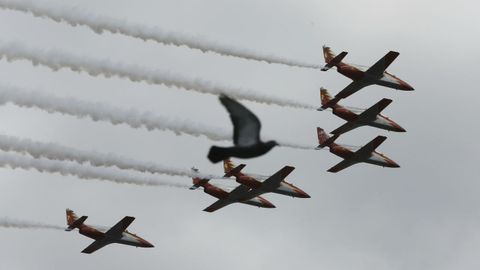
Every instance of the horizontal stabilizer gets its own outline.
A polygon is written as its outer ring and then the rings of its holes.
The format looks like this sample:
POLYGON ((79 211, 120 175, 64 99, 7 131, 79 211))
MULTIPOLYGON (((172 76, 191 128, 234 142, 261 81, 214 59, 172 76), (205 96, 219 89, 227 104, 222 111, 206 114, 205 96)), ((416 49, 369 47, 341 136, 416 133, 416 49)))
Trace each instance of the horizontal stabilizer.
POLYGON ((193 178, 193 185, 188 189, 193 190, 195 190, 202 186, 203 186, 208 183, 210 179, 193 178))
POLYGON ((225 173, 224 177, 226 177, 237 176, 246 165, 244 164, 240 164, 240 165, 232 169, 225 173))
POLYGON ((81 226, 88 217, 89 216, 83 216, 81 217, 76 220, 65 229, 65 231, 70 231, 81 226))
POLYGON ((325 71, 326 71, 340 63, 345 57, 348 53, 348 52, 343 51, 338 55, 332 58, 333 54, 330 49, 331 48, 325 47, 324 48, 324 55, 326 63, 326 65, 320 70, 325 71))
POLYGON ((328 136, 328 135, 322 128, 318 127, 317 128, 317 133, 319 144, 318 148, 323 148, 332 144, 339 136, 339 134, 336 134, 332 137, 328 136))

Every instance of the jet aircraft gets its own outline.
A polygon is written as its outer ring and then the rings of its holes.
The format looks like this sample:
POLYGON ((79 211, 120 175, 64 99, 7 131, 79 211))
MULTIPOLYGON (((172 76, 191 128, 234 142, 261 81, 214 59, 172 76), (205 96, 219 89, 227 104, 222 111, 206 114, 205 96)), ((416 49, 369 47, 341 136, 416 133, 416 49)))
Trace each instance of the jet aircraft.
POLYGON ((252 189, 250 196, 255 195, 259 195, 270 192, 300 198, 311 198, 307 193, 290 183, 289 183, 284 180, 295 168, 290 166, 286 166, 270 177, 250 174, 245 174, 240 171, 247 165, 243 164, 235 166, 231 160, 229 159, 224 160, 224 167, 225 177, 235 176, 237 182, 252 189))
POLYGON ((102 228, 84 224, 84 222, 87 218, 87 216, 83 216, 79 218, 77 216, 72 210, 66 209, 67 225, 66 231, 71 231, 78 227, 79 233, 95 240, 95 241, 82 251, 82 253, 90 254, 103 247, 109 244, 115 243, 134 246, 137 247, 154 247, 151 243, 134 234, 127 231, 127 227, 132 223, 135 218, 134 217, 126 216, 111 228, 102 228))
POLYGON ((394 51, 389 52, 372 66, 370 68, 357 65, 349 64, 342 62, 343 58, 347 55, 347 52, 343 52, 336 56, 329 47, 323 45, 323 51, 326 64, 321 70, 326 71, 335 66, 338 72, 354 81, 341 91, 332 99, 321 107, 323 110, 333 106, 335 104, 341 99, 345 98, 365 87, 374 84, 405 91, 411 91, 415 89, 404 81, 389 73, 386 70, 391 63, 398 57, 399 53, 394 51))
POLYGON ((345 146, 334 143, 334 141, 340 136, 337 134, 330 138, 323 129, 317 127, 317 132, 319 143, 318 149, 328 146, 330 152, 344 159, 344 160, 328 170, 328 172, 336 173, 355 164, 362 162, 385 167, 390 167, 395 168, 400 166, 388 157, 375 151, 376 148, 386 140, 386 137, 382 136, 378 136, 364 146, 356 149, 349 146, 345 146))
MULTIPOLYGON (((233 203, 241 203, 264 208, 276 208, 272 203, 260 196, 250 196, 250 188, 244 185, 240 185, 234 189, 230 192, 209 183, 210 179, 205 179, 194 177, 193 180, 193 186, 189 189, 194 190, 203 186, 204 192, 214 197, 218 198, 218 200, 203 210, 207 212, 213 212, 226 206, 233 203)), ((193 170, 198 171, 197 168, 193 170)))
MULTIPOLYGON (((355 112, 348 108, 339 105, 338 103, 331 106, 333 114, 334 114, 348 122, 329 133, 340 135, 359 127, 366 125, 390 131, 405 132, 406 130, 390 119, 380 114, 386 107, 393 101, 385 98, 369 108, 360 112, 355 112)), ((320 92, 321 100, 321 104, 324 105, 328 103, 332 98, 326 89, 321 88, 320 92)))

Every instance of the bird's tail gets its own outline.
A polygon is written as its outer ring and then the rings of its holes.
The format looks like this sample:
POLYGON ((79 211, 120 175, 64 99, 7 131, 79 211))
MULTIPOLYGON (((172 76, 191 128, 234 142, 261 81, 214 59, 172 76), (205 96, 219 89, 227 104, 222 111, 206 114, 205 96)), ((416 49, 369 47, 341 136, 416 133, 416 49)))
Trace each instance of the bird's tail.
POLYGON ((216 146, 212 146, 208 154, 208 159, 213 163, 217 163, 221 161, 229 158, 228 152, 227 148, 218 147, 216 146))

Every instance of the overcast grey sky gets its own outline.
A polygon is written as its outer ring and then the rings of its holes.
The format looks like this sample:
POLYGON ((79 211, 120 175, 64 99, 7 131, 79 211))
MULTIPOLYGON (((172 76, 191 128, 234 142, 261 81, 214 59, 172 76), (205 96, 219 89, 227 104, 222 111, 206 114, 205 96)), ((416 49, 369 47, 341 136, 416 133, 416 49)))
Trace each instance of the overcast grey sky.
MULTIPOLYGON (((327 151, 313 151, 278 148, 259 158, 245 161, 249 172, 272 174, 286 164, 297 167, 288 180, 311 194, 311 199, 294 199, 273 194, 266 195, 278 208, 260 209, 236 204, 212 214, 200 211, 216 199, 202 192, 164 187, 144 187, 86 180, 32 171, 0 169, 0 216, 64 225, 67 206, 88 217, 87 223, 111 226, 127 214, 137 218, 129 229, 154 243, 155 249, 139 249, 113 244, 90 256, 79 252, 93 241, 74 232, 0 229, 0 265, 2 269, 193 269, 327 269, 332 270, 371 269, 479 269, 478 254, 480 247, 480 185, 478 181, 478 84, 479 36, 478 1, 420 1, 370 0, 366 1, 186 0, 155 1, 102 0, 41 0, 84 9, 93 13, 179 32, 220 43, 315 64, 323 64, 322 45, 327 44, 337 52, 348 50, 347 62, 370 65, 391 49, 401 53, 388 70, 414 86, 415 92, 403 92, 371 85, 341 103, 366 108, 385 97, 395 101, 383 112, 408 130, 402 135, 364 127, 343 135, 339 142, 360 146, 380 134, 389 138, 379 149, 402 166, 398 170, 360 164, 334 175, 325 171, 341 160, 327 151)), ((97 35, 85 27, 73 27, 18 12, 0 10, 1 41, 19 41, 35 48, 59 48, 78 55, 119 61, 205 79, 231 86, 250 88, 264 94, 317 105, 321 85, 335 94, 351 81, 332 70, 328 72, 255 62, 154 43, 108 33, 97 35)), ((81 149, 115 153, 141 160, 183 168, 194 166, 207 173, 222 173, 222 166, 209 163, 205 156, 213 142, 205 138, 109 124, 7 105, 0 107, 1 133, 46 142, 53 142, 81 149)), ((46 93, 150 111, 174 119, 185 119, 224 129, 232 127, 229 118, 216 96, 115 78, 96 78, 66 70, 57 72, 22 61, 8 62, 0 60, 0 78, 3 83, 37 89, 46 93)), ((262 119, 264 136, 317 146, 315 127, 332 130, 344 122, 329 113, 243 102, 262 119)), ((158 177, 190 185, 191 180, 184 177, 158 177)), ((234 187, 235 182, 222 183, 234 187)))

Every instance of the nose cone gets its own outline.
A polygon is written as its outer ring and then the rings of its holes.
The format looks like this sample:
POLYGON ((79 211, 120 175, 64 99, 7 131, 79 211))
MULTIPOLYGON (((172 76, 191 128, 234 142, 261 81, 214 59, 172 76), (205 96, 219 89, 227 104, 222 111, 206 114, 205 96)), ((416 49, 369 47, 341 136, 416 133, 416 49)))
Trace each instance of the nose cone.
POLYGON ((298 188, 297 187, 295 191, 297 195, 297 197, 302 198, 311 198, 311 196, 307 194, 307 193, 302 190, 298 188))
POLYGON ((396 129, 397 132, 406 132, 406 130, 400 126, 397 126, 396 129))
POLYGON ((393 129, 393 131, 400 132, 406 132, 406 130, 402 127, 396 123, 392 121, 390 123, 393 129))
POLYGON ((394 168, 398 168, 401 166, 392 160, 388 158, 386 160, 388 164, 388 167, 394 168))
POLYGON ((401 90, 408 91, 413 91, 414 89, 413 87, 404 81, 402 81, 400 82, 401 88, 401 90))
POLYGON ((141 239, 140 242, 141 242, 141 246, 147 248, 153 248, 154 246, 154 245, 144 239, 141 239))
POLYGON ((276 208, 275 205, 274 205, 270 202, 262 197, 259 197, 259 199, 260 199, 262 203, 262 207, 265 208, 276 208))
POLYGON ((276 208, 276 206, 271 203, 267 201, 267 203, 264 203, 264 207, 267 208, 276 208))

